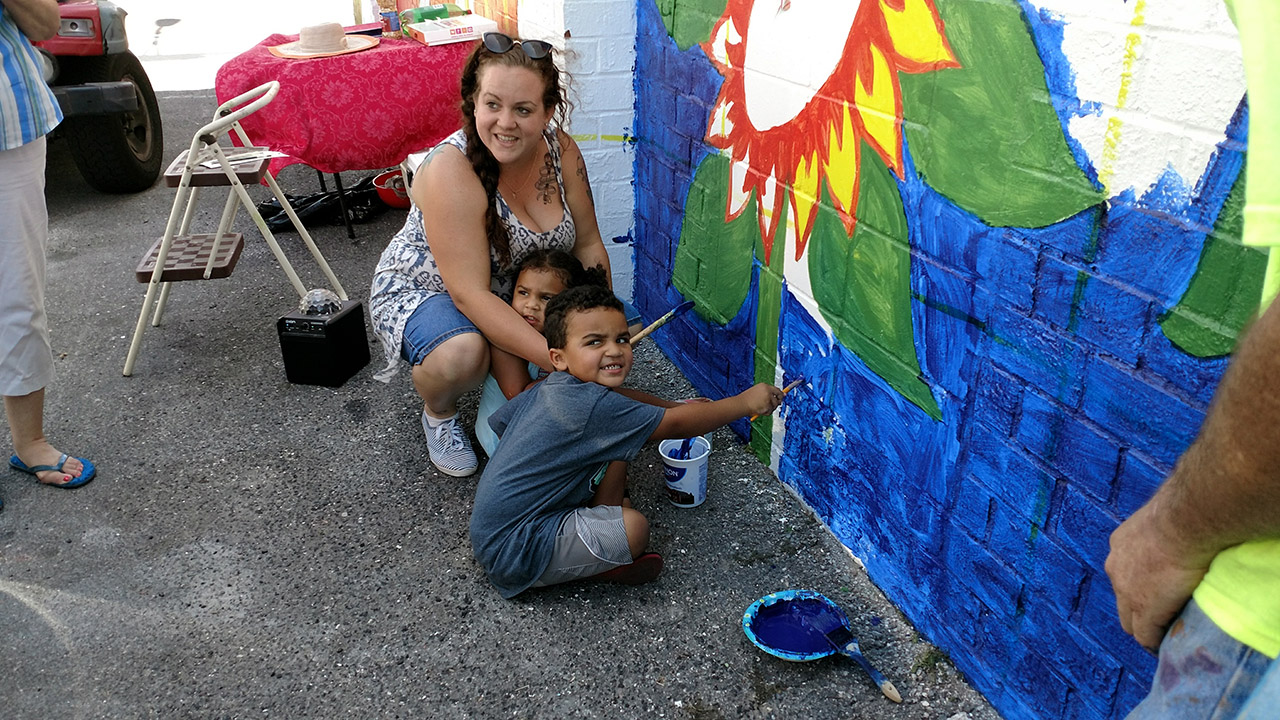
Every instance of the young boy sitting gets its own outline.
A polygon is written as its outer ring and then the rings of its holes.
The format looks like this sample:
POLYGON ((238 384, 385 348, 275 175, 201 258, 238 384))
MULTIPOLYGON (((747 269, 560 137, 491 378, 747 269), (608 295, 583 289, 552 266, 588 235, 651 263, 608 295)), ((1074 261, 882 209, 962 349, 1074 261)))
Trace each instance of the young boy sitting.
POLYGON ((633 365, 630 338, 621 303, 605 288, 586 286, 568 289, 549 302, 544 325, 554 373, 501 407, 489 422, 502 439, 478 483, 470 529, 473 552, 503 596, 510 599, 524 590, 588 577, 635 585, 655 579, 663 567, 660 555, 643 552, 649 540, 648 520, 624 501, 627 465, 650 439, 685 438, 700 435, 740 417, 771 412, 780 404, 782 392, 772 385, 760 383, 738 395, 718 401, 661 407, 635 400, 617 391, 633 365))

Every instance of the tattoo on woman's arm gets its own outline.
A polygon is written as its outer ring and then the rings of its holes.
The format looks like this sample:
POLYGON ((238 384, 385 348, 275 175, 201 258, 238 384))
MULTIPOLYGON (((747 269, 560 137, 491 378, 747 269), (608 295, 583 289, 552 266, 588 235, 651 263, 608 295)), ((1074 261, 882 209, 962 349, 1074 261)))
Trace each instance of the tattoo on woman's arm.
POLYGON ((584 158, 579 154, 577 161, 577 174, 582 180, 586 186, 589 199, 594 207, 594 198, 590 183, 584 158))

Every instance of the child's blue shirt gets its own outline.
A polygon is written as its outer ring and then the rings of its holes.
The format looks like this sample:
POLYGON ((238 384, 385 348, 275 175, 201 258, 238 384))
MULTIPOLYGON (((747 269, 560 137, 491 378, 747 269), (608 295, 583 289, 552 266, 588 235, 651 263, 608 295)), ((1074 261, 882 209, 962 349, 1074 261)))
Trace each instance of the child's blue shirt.
POLYGON ((502 439, 478 482, 470 530, 474 554, 504 597, 511 598, 534 584, 550 562, 560 524, 567 514, 588 504, 595 492, 590 481, 606 462, 633 460, 662 420, 664 409, 627 398, 597 383, 584 382, 565 372, 557 372, 519 395, 490 416, 490 425, 502 439))

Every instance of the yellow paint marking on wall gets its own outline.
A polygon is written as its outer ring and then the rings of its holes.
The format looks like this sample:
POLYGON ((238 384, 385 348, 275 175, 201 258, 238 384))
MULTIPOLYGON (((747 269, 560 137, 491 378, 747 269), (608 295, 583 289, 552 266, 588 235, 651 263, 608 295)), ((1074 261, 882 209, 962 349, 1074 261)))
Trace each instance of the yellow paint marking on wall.
POLYGON ((713 110, 713 114, 708 131, 708 138, 712 137, 729 138, 732 130, 732 124, 728 118, 730 108, 733 103, 724 103, 722 104, 717 104, 713 110))
POLYGON ((880 3, 887 29, 896 51, 903 56, 917 62, 928 63, 951 61, 956 60, 945 45, 934 21, 933 13, 923 0, 905 0, 903 11, 896 11, 883 0, 880 3))
MULTIPOLYGON (((1104 137, 1099 180, 1108 198, 1112 195, 1110 184, 1114 175, 1123 125, 1123 120, 1119 117, 1118 112, 1126 107, 1139 47, 1142 41, 1140 33, 1136 29, 1127 35, 1120 85, 1115 106, 1117 113, 1108 120, 1107 127, 1104 137)), ((1136 0, 1131 27, 1139 28, 1145 25, 1145 12, 1146 0, 1136 0)))
POLYGON ((614 142, 634 142, 634 138, 626 135, 589 134, 574 134, 570 136, 577 142, 601 141, 614 142))

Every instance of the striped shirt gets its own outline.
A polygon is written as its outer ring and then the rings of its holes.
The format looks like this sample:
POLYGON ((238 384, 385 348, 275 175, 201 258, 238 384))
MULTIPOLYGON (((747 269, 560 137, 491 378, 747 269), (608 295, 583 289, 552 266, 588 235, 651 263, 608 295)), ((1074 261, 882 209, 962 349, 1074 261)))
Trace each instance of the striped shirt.
POLYGON ((20 30, 7 11, 0 12, 0 82, 0 150, 14 149, 42 137, 53 129, 63 118, 55 96, 43 79, 37 52, 20 30))

